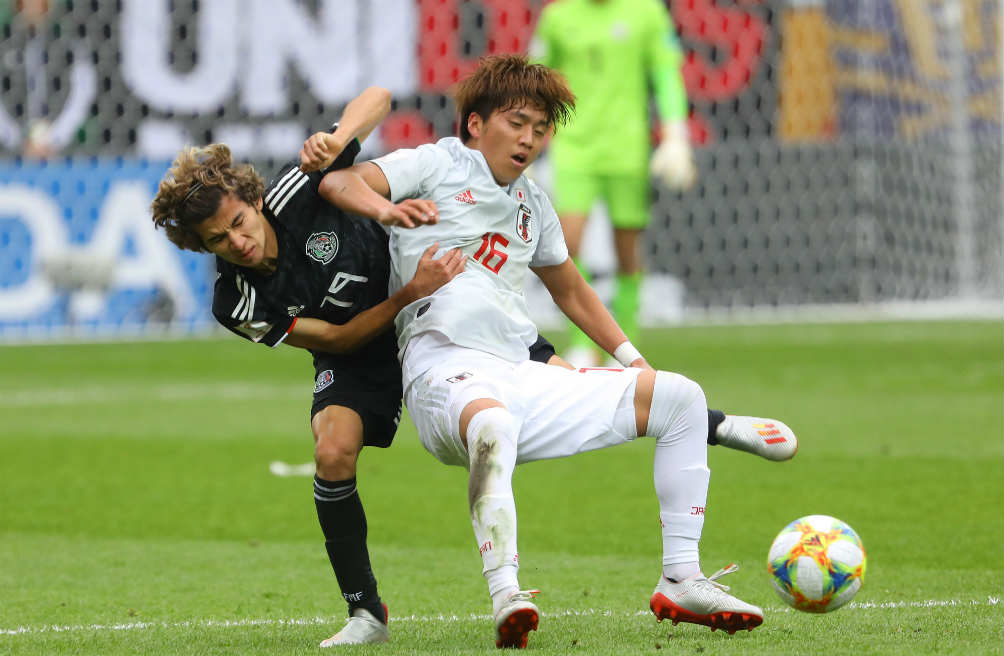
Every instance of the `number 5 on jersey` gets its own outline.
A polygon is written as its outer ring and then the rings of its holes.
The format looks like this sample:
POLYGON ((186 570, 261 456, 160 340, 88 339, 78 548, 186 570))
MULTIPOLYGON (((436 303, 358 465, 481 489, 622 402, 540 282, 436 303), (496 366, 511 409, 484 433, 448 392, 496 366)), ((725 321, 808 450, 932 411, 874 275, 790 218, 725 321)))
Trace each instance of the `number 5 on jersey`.
POLYGON ((473 256, 474 260, 479 262, 492 272, 497 275, 509 256, 501 249, 509 245, 509 240, 502 235, 497 233, 485 233, 482 237, 482 242, 480 247, 473 256))

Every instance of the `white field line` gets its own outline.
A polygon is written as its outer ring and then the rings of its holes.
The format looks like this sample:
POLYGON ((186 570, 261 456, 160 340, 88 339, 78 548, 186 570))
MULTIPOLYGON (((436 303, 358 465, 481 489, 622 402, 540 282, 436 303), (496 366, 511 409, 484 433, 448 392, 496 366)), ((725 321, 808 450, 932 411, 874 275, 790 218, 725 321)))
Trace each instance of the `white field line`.
MULTIPOLYGON (((299 626, 332 625, 340 623, 344 617, 317 617, 312 618, 274 619, 269 618, 232 620, 192 620, 176 622, 137 622, 113 624, 24 626, 11 629, 0 629, 0 635, 35 635, 44 633, 114 631, 126 631, 158 628, 173 629, 214 628, 232 628, 266 626, 299 626)), ((956 599, 915 601, 852 602, 843 608, 841 612, 853 611, 916 608, 995 606, 1000 605, 1000 598, 991 596, 984 600, 962 600, 956 599)), ((490 615, 473 613, 466 615, 425 615, 391 616, 391 624, 412 622, 431 623, 452 623, 492 620, 490 615)), ((650 611, 618 612, 599 609, 568 609, 570 610, 542 612, 543 617, 576 617, 583 616, 634 617, 650 615, 650 611)), ((790 607, 767 607, 769 613, 794 612, 790 607)))
POLYGON ((0 395, 0 407, 32 407, 137 402, 148 403, 160 401, 176 402, 183 401, 246 400, 251 401, 277 399, 309 399, 313 389, 307 379, 303 384, 270 385, 233 383, 212 384, 198 383, 187 384, 183 383, 137 385, 88 385, 80 387, 40 387, 3 391, 0 395))

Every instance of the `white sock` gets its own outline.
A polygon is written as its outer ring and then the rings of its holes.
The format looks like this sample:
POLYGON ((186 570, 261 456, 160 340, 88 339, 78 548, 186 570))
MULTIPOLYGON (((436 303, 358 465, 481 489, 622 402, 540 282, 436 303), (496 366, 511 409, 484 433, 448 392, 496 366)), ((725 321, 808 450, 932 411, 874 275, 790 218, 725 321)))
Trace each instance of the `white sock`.
POLYGON ((507 600, 510 595, 519 590, 519 586, 516 577, 516 568, 508 565, 485 573, 485 577, 489 584, 489 589, 493 605, 493 614, 498 612, 507 600))
POLYGON ((710 472, 707 466, 707 409, 705 395, 699 385, 682 376, 665 372, 657 372, 647 432, 657 438, 654 461, 654 483, 659 502, 663 542, 663 569, 666 576, 678 581, 700 571, 699 542, 703 530, 704 516, 710 472))
POLYGON ((494 598, 501 592, 511 593, 510 587, 518 590, 517 521, 511 481, 515 466, 518 429, 515 421, 507 409, 499 406, 478 412, 468 424, 467 437, 470 468, 469 485, 469 499, 472 524, 484 567, 483 572, 489 584, 489 592, 494 598))
POLYGON ((694 561, 687 563, 676 563, 663 566, 663 575, 672 582, 679 582, 701 573, 699 562, 694 561))

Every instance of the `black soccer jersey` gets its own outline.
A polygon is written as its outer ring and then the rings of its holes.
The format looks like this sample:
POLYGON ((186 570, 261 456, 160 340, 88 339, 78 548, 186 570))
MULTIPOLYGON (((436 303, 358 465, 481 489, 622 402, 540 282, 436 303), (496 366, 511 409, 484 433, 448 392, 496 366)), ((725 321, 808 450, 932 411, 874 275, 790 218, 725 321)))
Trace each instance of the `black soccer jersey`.
MULTIPOLYGON (((278 243, 277 269, 268 274, 235 265, 217 257, 218 275, 214 289, 213 314, 221 324, 242 337, 274 347, 283 342, 299 316, 321 319, 334 324, 344 324, 357 314, 387 299, 389 268, 388 237, 383 228, 374 221, 345 212, 333 206, 319 195, 318 187, 325 172, 351 165, 360 148, 354 139, 330 168, 321 172, 303 173, 298 167, 299 161, 288 162, 264 191, 263 213, 275 231, 278 243)), ((355 352, 338 357, 346 365, 396 362, 396 344, 393 330, 389 329, 355 352)))

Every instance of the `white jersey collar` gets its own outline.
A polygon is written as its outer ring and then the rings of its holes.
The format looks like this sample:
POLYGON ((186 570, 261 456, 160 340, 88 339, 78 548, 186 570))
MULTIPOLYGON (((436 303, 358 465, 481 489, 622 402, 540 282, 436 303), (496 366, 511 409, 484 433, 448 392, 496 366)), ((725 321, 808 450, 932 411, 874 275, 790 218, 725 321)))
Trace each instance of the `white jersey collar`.
POLYGON ((439 140, 437 144, 452 154, 470 158, 481 170, 484 175, 499 187, 502 191, 508 195, 513 187, 519 180, 523 178, 523 174, 518 178, 508 185, 498 185, 484 155, 481 151, 468 147, 457 137, 446 137, 439 140))

